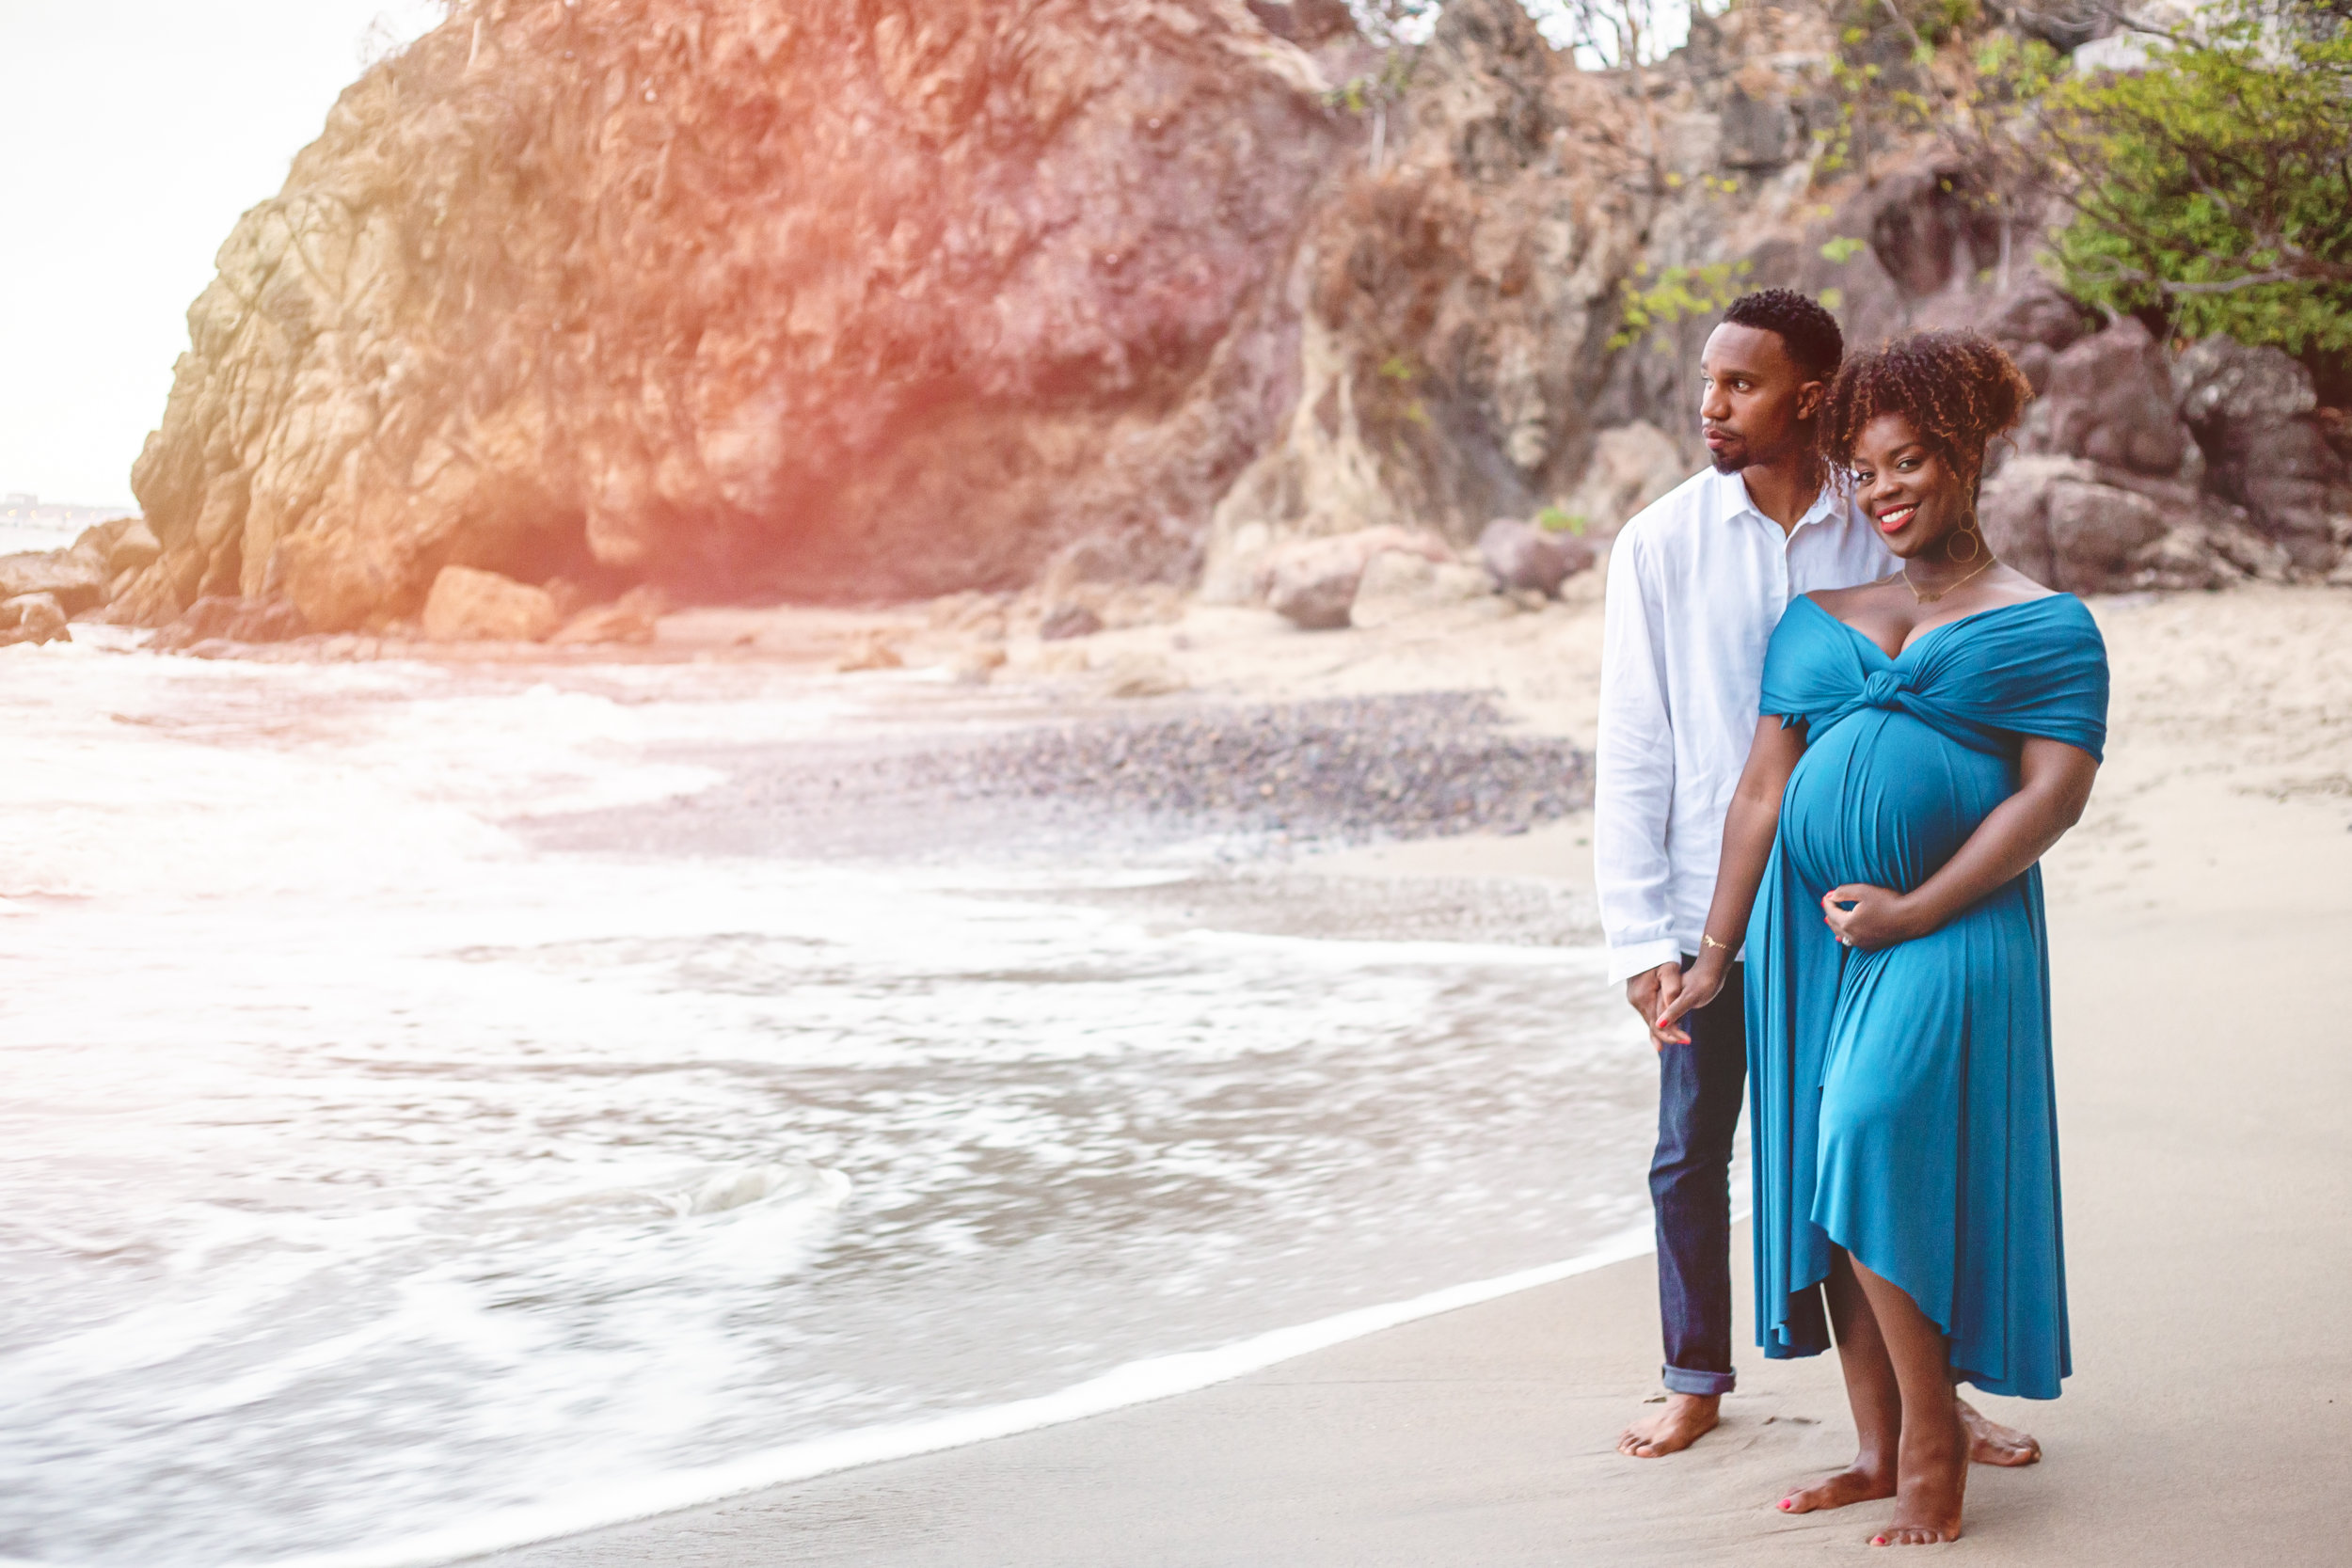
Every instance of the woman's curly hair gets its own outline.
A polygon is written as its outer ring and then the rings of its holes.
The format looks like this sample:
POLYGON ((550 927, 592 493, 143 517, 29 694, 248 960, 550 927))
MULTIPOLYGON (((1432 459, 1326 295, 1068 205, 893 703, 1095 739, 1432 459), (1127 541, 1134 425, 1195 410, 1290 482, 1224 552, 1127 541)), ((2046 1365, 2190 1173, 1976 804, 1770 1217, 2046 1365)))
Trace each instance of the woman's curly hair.
POLYGON ((1970 481, 1980 473, 1987 443, 2014 425, 2033 392, 2022 372, 2002 348, 1972 330, 1922 332, 1885 343, 1846 360, 1827 393, 1818 429, 1823 456, 1839 470, 1851 468, 1859 435, 1873 419, 1889 412, 1903 415, 1924 441, 1970 481))

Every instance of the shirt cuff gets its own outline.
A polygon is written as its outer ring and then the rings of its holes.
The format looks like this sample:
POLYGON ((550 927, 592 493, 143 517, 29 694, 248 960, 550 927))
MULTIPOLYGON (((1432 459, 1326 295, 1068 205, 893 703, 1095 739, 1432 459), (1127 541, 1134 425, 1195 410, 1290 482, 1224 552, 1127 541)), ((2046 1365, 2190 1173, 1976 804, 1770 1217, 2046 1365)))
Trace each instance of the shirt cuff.
POLYGON ((1672 936, 1609 949, 1608 977, 1613 982, 1621 982, 1665 963, 1681 961, 1682 945, 1672 936))

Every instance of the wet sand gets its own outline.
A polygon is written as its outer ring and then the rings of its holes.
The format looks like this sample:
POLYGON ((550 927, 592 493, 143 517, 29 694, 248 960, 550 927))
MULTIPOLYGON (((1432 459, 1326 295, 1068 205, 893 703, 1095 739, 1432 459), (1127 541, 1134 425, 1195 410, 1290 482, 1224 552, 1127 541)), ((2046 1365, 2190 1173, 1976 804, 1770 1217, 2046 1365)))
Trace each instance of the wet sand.
MULTIPOLYGON (((2109 762, 2087 819, 2049 859, 2075 1378, 2058 1402, 1982 1402, 2042 1435, 2049 1457, 2031 1470, 1975 1472, 1965 1553, 1987 1564, 2343 1562, 2342 1496, 2352 1470, 2352 1064, 2344 998, 2352 969, 2352 593, 2252 588, 2231 594, 2097 605, 2118 676, 2109 762)), ((516 1568, 663 1563, 1087 1564, 1765 1563, 1856 1551, 1891 1504, 1789 1519, 1769 1506, 1789 1482, 1845 1461, 1851 1442, 1834 1359, 1768 1364, 1747 1354, 1723 1429, 1683 1457, 1646 1463, 1615 1456, 1613 1436, 1656 1388, 1654 1274, 1640 1259, 1353 1341, 1198 1393, 961 1449, 856 1470, 503 1556, 516 1568)), ((1321 863, 1334 876, 1512 878, 1571 891, 1587 873, 1578 817, 1527 833, 1345 849, 1321 863)), ((1578 668, 1597 617, 1555 614, 1560 663, 1578 668)), ((1538 727, 1577 734, 1573 711, 1538 727)))

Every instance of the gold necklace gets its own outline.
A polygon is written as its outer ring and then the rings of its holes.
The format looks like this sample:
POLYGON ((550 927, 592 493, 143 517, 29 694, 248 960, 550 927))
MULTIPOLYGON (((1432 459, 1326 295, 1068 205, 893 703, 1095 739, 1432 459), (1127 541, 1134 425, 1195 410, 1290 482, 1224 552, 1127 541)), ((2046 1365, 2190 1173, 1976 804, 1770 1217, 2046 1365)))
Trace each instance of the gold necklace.
POLYGON ((1915 604, 1927 604, 1938 601, 1990 568, 1995 562, 1989 557, 1983 563, 1945 588, 1931 593, 1922 593, 1910 578, 1906 565, 1896 574, 1914 595, 1915 604))

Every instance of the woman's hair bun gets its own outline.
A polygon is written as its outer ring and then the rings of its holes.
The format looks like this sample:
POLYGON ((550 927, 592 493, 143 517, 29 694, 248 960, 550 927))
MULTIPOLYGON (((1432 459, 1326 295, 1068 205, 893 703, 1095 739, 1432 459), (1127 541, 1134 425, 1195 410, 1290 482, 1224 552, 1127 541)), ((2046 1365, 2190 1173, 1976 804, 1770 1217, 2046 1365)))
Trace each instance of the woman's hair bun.
POLYGON ((1971 477, 1980 471, 1985 445, 2015 424, 2033 393, 2023 373, 2002 347, 1972 330, 1917 332, 1847 358, 1828 391, 1820 424, 1820 446, 1830 463, 1849 467, 1861 430, 1882 414, 1899 413, 1949 461, 1971 477))

